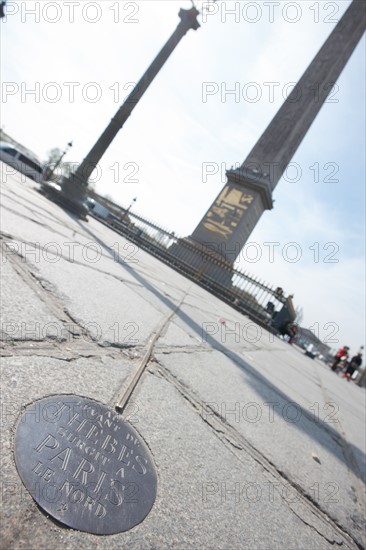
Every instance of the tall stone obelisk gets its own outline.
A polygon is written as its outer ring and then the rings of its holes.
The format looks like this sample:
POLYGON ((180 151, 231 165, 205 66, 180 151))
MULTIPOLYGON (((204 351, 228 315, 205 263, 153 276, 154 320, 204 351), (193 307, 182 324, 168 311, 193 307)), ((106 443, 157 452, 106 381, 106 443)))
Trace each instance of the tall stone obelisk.
MULTIPOLYGON (((240 167, 226 172, 227 182, 220 193, 190 237, 181 241, 179 246, 185 248, 185 258, 199 270, 203 250, 211 250, 216 258, 222 258, 226 264, 233 264, 265 209, 272 209, 272 192, 333 87, 359 41, 365 29, 365 0, 354 0, 351 4, 334 29, 295 87, 240 167)), ((205 265, 205 271, 209 270, 209 266, 205 265)), ((180 255, 176 249, 175 254, 180 255)))

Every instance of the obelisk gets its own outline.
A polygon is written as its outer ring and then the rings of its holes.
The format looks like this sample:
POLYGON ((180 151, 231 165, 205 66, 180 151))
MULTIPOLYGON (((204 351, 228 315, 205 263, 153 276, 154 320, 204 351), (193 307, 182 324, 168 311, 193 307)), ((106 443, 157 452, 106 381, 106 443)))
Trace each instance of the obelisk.
MULTIPOLYGON (((365 29, 365 0, 354 0, 348 8, 295 87, 240 167, 226 172, 227 182, 190 237, 181 241, 179 246, 184 248, 186 261, 190 261, 199 270, 203 250, 211 250, 219 258, 232 264, 239 254, 264 211, 272 208, 272 192, 309 129, 362 36, 365 29), (198 250, 198 255, 192 247, 198 250), (190 252, 188 260, 188 248, 190 252)), ((177 246, 175 254, 180 256, 177 246)))

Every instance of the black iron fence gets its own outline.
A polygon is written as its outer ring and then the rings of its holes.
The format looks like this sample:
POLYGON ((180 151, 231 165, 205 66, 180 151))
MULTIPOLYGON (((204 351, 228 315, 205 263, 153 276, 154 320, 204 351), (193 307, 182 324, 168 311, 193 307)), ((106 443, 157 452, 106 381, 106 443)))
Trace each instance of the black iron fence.
POLYGON ((127 210, 107 199, 91 192, 90 196, 103 208, 93 207, 89 213, 141 248, 189 278, 224 301, 265 327, 277 329, 287 321, 294 321, 296 315, 291 300, 291 296, 286 295, 282 288, 272 286, 243 270, 234 267, 231 263, 217 255, 208 248, 194 242, 189 238, 183 238, 149 220, 127 210))

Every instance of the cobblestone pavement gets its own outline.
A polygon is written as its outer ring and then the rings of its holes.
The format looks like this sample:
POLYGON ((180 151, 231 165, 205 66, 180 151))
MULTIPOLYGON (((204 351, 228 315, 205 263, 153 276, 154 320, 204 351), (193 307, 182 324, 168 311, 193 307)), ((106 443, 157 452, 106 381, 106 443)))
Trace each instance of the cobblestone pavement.
POLYGON ((365 514, 365 390, 340 378, 322 363, 309 357, 271 334, 94 219, 82 223, 39 194, 35 183, 6 175, 2 180, 1 235, 1 284, 2 488, 2 548, 193 549, 361 548, 364 544, 365 514), (25 407, 51 395, 76 395, 95 400, 113 409, 125 385, 143 362, 147 365, 121 415, 134 428, 149 447, 158 476, 156 501, 147 517, 132 529, 118 534, 99 536, 69 528, 51 518, 37 505, 21 481, 14 460, 14 434, 25 407))

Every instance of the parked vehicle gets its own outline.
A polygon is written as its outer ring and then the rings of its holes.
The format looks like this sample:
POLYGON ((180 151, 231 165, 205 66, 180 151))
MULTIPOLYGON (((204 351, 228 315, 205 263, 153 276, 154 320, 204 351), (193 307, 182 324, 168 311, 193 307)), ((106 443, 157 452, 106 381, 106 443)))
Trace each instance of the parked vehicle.
POLYGON ((111 218, 113 216, 111 212, 105 207, 99 203, 94 200, 94 199, 89 198, 85 201, 89 209, 89 211, 93 212, 95 215, 103 219, 111 218))
POLYGON ((7 164, 19 172, 39 183, 43 182, 43 165, 39 159, 29 151, 17 149, 13 144, 6 142, 0 142, 0 160, 7 164))

